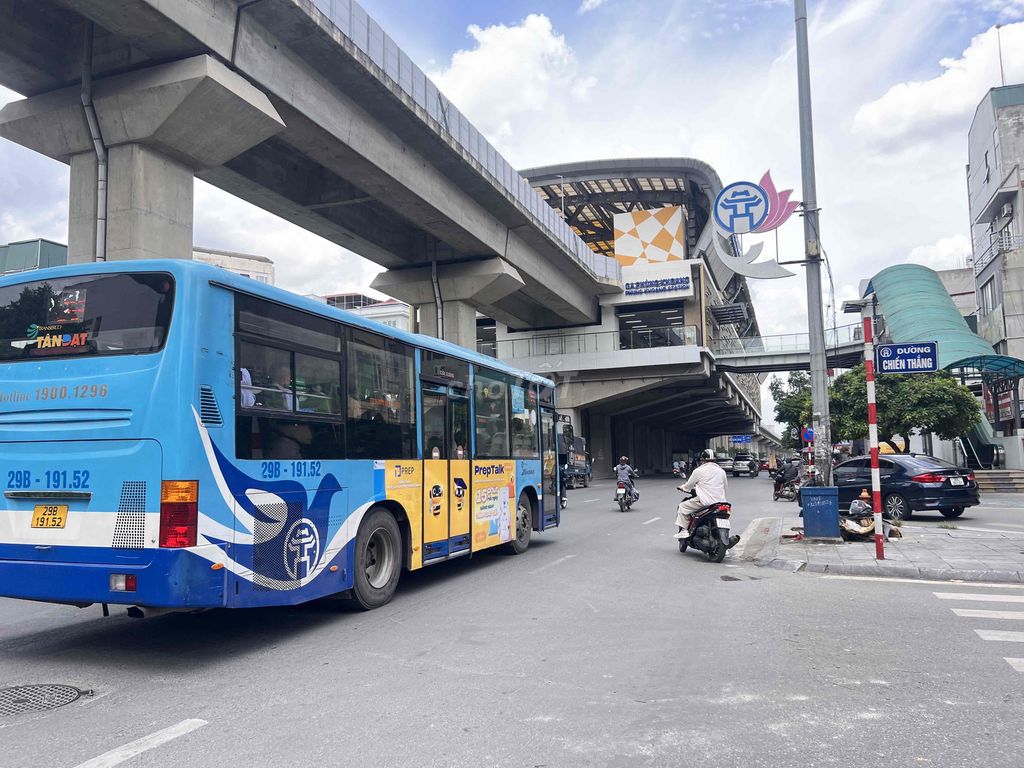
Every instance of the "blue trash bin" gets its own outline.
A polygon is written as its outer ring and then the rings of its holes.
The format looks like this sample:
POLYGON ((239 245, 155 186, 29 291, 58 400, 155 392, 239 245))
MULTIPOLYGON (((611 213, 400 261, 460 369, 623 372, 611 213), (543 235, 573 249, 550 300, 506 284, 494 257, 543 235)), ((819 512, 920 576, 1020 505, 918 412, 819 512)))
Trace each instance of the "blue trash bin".
POLYGON ((803 511, 804 529, 805 537, 821 539, 840 539, 838 489, 834 487, 805 487, 800 490, 803 511))

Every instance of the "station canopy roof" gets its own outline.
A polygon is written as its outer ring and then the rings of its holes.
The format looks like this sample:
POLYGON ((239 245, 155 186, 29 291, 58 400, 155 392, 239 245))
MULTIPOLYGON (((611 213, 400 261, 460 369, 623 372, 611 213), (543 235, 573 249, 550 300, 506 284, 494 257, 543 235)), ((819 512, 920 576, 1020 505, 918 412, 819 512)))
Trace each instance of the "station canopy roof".
POLYGON ((886 268, 872 278, 865 291, 865 298, 874 292, 877 299, 880 313, 884 315, 887 336, 895 343, 936 341, 938 345, 939 365, 942 369, 977 375, 987 378, 1012 378, 1024 376, 1024 360, 996 354, 991 344, 972 331, 949 295, 935 271, 921 265, 901 264, 886 268))
POLYGON ((614 256, 613 216, 617 213, 675 205, 683 205, 687 214, 686 228, 687 246, 692 249, 708 221, 711 203, 722 187, 722 182, 711 166, 695 158, 630 158, 572 163, 527 169, 522 172, 541 197, 557 210, 564 208, 566 221, 593 250, 603 255, 614 256))

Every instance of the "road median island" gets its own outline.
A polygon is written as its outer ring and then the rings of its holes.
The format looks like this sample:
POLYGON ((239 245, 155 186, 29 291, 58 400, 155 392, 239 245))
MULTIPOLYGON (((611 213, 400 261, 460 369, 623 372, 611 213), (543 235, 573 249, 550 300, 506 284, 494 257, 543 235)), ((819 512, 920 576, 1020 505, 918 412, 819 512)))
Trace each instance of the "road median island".
POLYGON ((875 560, 873 542, 821 543, 807 540, 797 535, 802 529, 801 518, 763 517, 754 520, 747 528, 743 537, 747 544, 737 555, 739 559, 763 567, 823 574, 979 582, 1024 583, 1024 532, 1015 532, 944 529, 906 524, 901 529, 904 538, 887 542, 885 548, 886 560, 875 560))

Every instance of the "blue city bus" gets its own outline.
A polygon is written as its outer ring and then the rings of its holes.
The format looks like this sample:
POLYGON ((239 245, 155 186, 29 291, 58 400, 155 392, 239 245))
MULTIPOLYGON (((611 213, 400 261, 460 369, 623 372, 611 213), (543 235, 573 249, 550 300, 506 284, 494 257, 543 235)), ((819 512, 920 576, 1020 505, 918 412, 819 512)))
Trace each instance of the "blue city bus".
POLYGON ((0 279, 0 479, 5 493, 0 518, 0 596, 76 605, 125 604, 134 616, 153 608, 187 610, 293 604, 340 593, 367 609, 385 604, 394 594, 401 573, 502 545, 513 554, 526 551, 533 531, 545 531, 560 524, 553 382, 443 341, 398 330, 220 269, 186 260, 78 264, 0 279))

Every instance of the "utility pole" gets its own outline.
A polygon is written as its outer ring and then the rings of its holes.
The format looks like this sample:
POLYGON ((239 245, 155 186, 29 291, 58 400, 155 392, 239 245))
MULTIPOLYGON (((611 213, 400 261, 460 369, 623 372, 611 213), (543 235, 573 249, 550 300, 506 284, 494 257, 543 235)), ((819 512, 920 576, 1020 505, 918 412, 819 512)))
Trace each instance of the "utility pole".
POLYGON ((997 24, 995 25, 997 36, 997 46, 999 63, 1001 80, 1001 86, 1006 86, 1003 64, 1003 60, 1001 46, 1001 32, 1002 24, 997 24))
POLYGON ((821 283, 821 256, 814 160, 812 114, 809 71, 806 0, 794 0, 795 12, 803 207, 806 262, 805 266, 808 303, 808 320, 812 415, 814 435, 814 461, 822 484, 831 484, 831 450, 832 446, 826 363, 821 283))

